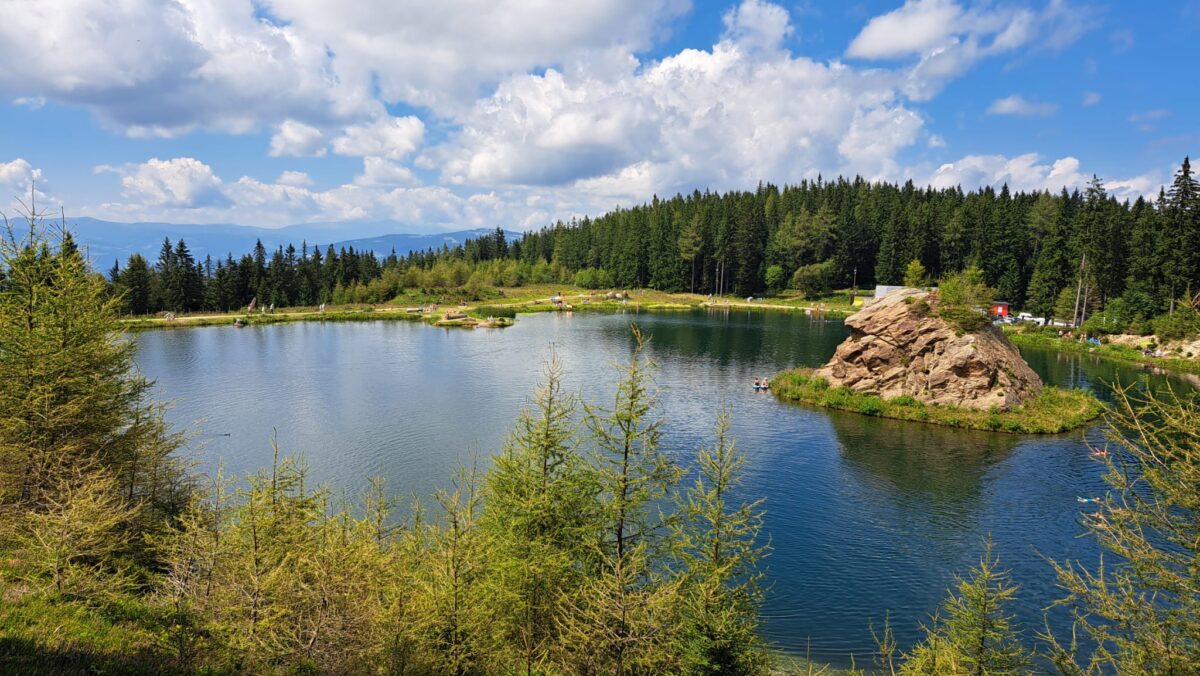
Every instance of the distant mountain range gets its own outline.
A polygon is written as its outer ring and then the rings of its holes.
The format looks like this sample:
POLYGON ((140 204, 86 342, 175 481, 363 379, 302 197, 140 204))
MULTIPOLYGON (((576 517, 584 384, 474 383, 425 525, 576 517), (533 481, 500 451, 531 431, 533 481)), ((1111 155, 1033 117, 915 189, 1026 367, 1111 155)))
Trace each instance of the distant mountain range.
MULTIPOLYGON (((494 229, 487 228, 424 234, 396 234, 397 224, 389 222, 312 223, 292 225, 280 228, 266 228, 228 224, 178 224, 147 222, 128 223, 105 221, 87 217, 67 218, 68 224, 80 245, 97 268, 108 269, 116 259, 123 265, 132 253, 138 252, 153 263, 157 257, 164 238, 184 239, 195 258, 202 261, 206 255, 222 259, 230 253, 237 257, 252 250, 259 239, 269 252, 280 246, 295 245, 298 250, 305 241, 311 248, 318 245, 323 249, 331 243, 335 249, 352 246, 357 250, 371 250, 380 256, 387 256, 393 249, 400 255, 405 255, 410 251, 459 245, 467 240, 491 233, 494 229)), ((521 237, 520 233, 506 231, 509 241, 521 237)))

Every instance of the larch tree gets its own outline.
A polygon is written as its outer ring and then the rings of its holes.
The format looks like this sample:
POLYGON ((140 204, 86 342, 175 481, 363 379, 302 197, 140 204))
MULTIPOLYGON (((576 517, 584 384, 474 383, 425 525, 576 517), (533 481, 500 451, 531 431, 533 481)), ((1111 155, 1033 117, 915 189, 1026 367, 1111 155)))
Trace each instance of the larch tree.
POLYGON ((1048 630, 1044 635, 1056 665, 1066 673, 1116 672, 1121 673, 1188 674, 1200 671, 1200 594, 1196 588, 1200 567, 1200 455, 1200 396, 1189 394, 1142 392, 1131 389, 1118 390, 1108 434, 1113 447, 1105 461, 1109 469, 1103 478, 1111 489, 1096 511, 1086 516, 1084 524, 1107 555, 1092 569, 1075 560, 1054 563, 1065 597, 1058 603, 1073 611, 1076 629, 1090 637, 1094 647, 1087 651, 1072 639, 1063 643, 1048 630))
POLYGON ((986 676, 1024 673, 1031 662, 1031 654, 1021 643, 1019 631, 1008 608, 1018 591, 1008 571, 999 569, 999 559, 993 555, 991 539, 985 542, 984 552, 978 565, 972 569, 968 577, 958 579, 924 638, 905 657, 899 673, 904 675, 943 674, 958 676, 986 676))
POLYGON ((758 565, 769 549, 759 539, 763 519, 762 500, 738 504, 735 496, 742 479, 746 461, 729 435, 730 415, 724 411, 718 416, 715 445, 711 448, 701 448, 697 455, 697 478, 682 494, 678 511, 681 518, 675 523, 675 537, 681 562, 682 587, 679 594, 681 622, 681 653, 690 674, 749 674, 766 673, 768 662, 766 649, 759 635, 759 613, 763 600, 763 574, 758 565))
POLYGON ((545 672, 559 647, 560 595, 574 596, 585 572, 579 563, 594 556, 589 547, 595 540, 598 509, 596 481, 577 446, 576 398, 563 390, 561 362, 552 353, 532 406, 522 411, 511 436, 484 480, 484 508, 480 523, 490 542, 486 585, 496 642, 512 667, 528 674, 545 672))

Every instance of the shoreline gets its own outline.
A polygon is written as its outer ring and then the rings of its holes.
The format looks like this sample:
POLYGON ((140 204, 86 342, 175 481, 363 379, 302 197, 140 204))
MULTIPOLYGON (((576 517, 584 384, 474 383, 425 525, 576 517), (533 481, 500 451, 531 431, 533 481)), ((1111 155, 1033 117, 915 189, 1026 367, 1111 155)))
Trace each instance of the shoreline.
POLYGON ((1028 347, 1091 356, 1116 362, 1160 369, 1168 373, 1185 374, 1200 374, 1200 359, 1180 357, 1155 357, 1143 355, 1140 351, 1134 348, 1108 343, 1097 346, 1074 340, 1063 339, 1040 330, 1032 331, 1023 331, 1018 327, 1002 327, 1002 331, 1011 342, 1018 347, 1028 347))
MULTIPOLYGON (((504 328, 514 324, 518 315, 551 312, 683 312, 697 310, 747 310, 767 312, 806 312, 836 319, 845 318, 858 309, 844 303, 803 301, 794 297, 772 297, 751 302, 728 296, 708 300, 707 296, 683 292, 671 293, 649 290, 632 291, 628 304, 604 298, 600 293, 566 286, 537 285, 499 290, 506 296, 469 302, 466 306, 448 305, 431 312, 409 313, 404 300, 421 305, 412 299, 400 299, 374 305, 361 304, 336 306, 321 314, 316 307, 285 308, 269 315, 243 312, 207 313, 180 316, 172 320, 157 316, 128 317, 119 320, 123 328, 133 331, 231 326, 239 317, 249 326, 312 321, 346 322, 361 321, 415 321, 442 328, 504 328), (568 302, 556 306, 550 301, 554 294, 550 289, 570 289, 563 295, 568 302), (499 309, 505 313, 490 322, 478 310, 499 309), (446 312, 467 315, 459 318, 445 319, 446 312), (580 299, 595 299, 584 304, 580 299)), ((1148 357, 1133 348, 1110 344, 1098 346, 1058 338, 1040 331, 1028 331, 1018 327, 1003 326, 1001 331, 1017 346, 1079 354, 1163 371, 1167 373, 1200 375, 1200 358, 1148 357)), ((842 291, 823 298, 845 298, 849 291, 842 291)))
POLYGON ((852 412, 870 416, 967 429, 1015 434, 1058 434, 1084 427, 1103 414, 1106 408, 1095 396, 1083 391, 1045 386, 1039 396, 1010 411, 982 410, 927 404, 906 395, 887 400, 878 396, 854 392, 844 387, 830 388, 824 378, 813 376, 814 368, 795 368, 775 374, 770 381, 772 393, 781 400, 790 403, 852 412))
MULTIPOLYGON (((593 292, 573 289, 563 295, 563 303, 551 302, 556 294, 507 296, 470 302, 464 305, 419 305, 421 312, 414 312, 402 302, 395 300, 375 305, 346 305, 333 307, 321 312, 315 307, 284 308, 272 313, 231 312, 184 315, 170 319, 160 316, 127 317, 119 320, 123 328, 133 331, 231 326, 240 319, 248 326, 314 321, 348 322, 353 321, 415 321, 446 328, 504 328, 513 324, 517 315, 550 312, 683 312, 701 309, 820 313, 827 317, 842 318, 852 313, 849 306, 822 307, 818 304, 787 304, 774 298, 754 303, 727 297, 710 300, 698 294, 661 292, 652 290, 632 291, 625 303, 593 292), (487 312, 492 310, 502 313, 489 319, 487 312)), ((506 290, 510 293, 519 292, 519 288, 506 290)))

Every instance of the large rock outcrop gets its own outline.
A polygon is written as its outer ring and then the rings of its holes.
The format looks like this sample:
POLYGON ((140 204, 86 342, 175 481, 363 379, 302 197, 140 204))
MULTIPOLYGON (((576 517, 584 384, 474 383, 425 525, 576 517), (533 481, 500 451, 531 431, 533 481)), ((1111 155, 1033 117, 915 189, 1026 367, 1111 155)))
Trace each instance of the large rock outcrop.
POLYGON ((1000 330, 989 324, 977 331, 957 335, 956 328, 936 315, 936 302, 928 293, 915 289, 903 289, 866 303, 860 311, 846 319, 845 323, 852 333, 837 349, 833 359, 815 372, 834 386, 844 386, 854 391, 878 395, 887 400, 906 394, 926 403, 986 410, 995 407, 1003 411, 1015 407, 1041 391, 1043 384, 1000 330))

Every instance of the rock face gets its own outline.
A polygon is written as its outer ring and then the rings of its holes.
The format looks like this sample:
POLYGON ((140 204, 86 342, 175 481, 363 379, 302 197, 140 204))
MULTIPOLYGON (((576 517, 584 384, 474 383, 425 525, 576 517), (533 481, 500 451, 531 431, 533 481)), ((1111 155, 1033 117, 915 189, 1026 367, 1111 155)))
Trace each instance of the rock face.
POLYGON ((986 410, 994 406, 1001 410, 1014 408, 1041 391, 1043 384, 1000 330, 989 324, 977 332, 956 335, 955 327, 938 317, 930 308, 932 299, 928 293, 915 289, 903 289, 866 303, 860 311, 845 320, 852 335, 837 348, 834 358, 814 373, 824 378, 834 387, 843 386, 857 392, 880 395, 884 400, 907 395, 926 403, 986 410))

